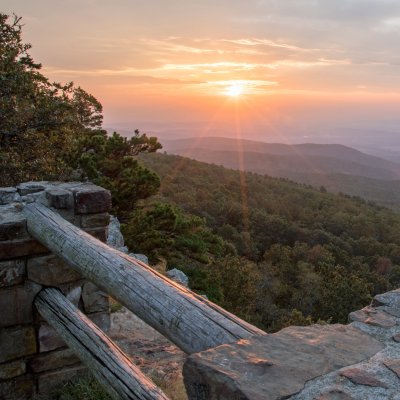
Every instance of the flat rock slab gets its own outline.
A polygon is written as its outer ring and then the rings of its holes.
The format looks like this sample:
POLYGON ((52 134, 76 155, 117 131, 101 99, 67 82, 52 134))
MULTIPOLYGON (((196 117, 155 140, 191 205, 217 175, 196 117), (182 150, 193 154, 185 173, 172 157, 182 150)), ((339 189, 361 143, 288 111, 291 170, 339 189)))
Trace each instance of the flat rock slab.
POLYGON ((336 370, 362 361, 374 355, 384 347, 381 343, 357 329, 349 326, 337 325, 314 325, 309 327, 289 327, 275 334, 252 338, 228 345, 224 345, 202 352, 191 355, 184 366, 184 374, 185 382, 190 398, 209 400, 215 399, 224 400, 232 399, 239 400, 274 400, 285 398, 299 392, 309 380, 336 370))
POLYGON ((392 360, 388 360, 384 361, 384 365, 397 375, 400 379, 400 359, 390 359, 392 360))
POLYGON ((375 296, 372 302, 372 306, 374 307, 383 305, 391 307, 400 308, 400 289, 397 289, 392 291, 381 294, 375 296))
POLYGON ((384 328, 388 328, 392 327, 396 325, 396 318, 382 310, 378 310, 374 308, 370 307, 365 307, 364 309, 360 310, 350 313, 349 317, 350 321, 355 321, 364 323, 370 325, 384 328))
POLYGON ((321 395, 314 399, 315 400, 353 400, 355 399, 346 393, 340 390, 333 390, 326 393, 321 394, 321 395))
POLYGON ((352 368, 344 370, 339 375, 346 377, 352 382, 357 385, 362 385, 374 387, 380 387, 387 388, 387 385, 383 382, 377 379, 370 373, 364 370, 357 368, 352 368))

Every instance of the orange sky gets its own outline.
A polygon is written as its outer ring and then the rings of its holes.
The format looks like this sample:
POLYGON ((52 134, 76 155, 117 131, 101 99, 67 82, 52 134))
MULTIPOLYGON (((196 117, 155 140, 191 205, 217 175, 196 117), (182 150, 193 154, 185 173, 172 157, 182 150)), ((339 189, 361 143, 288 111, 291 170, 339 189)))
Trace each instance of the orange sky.
POLYGON ((396 0, 204 0, 200 1, 154 0, 64 0, 2 0, 2 11, 22 15, 25 25, 23 38, 33 44, 32 53, 36 61, 43 62, 45 74, 58 81, 73 81, 98 98, 104 104, 105 126, 132 130, 136 128, 169 136, 204 132, 229 135, 231 121, 239 118, 248 137, 271 141, 299 135, 300 141, 324 127, 326 132, 351 129, 397 129, 400 119, 397 115, 400 97, 399 47, 400 39, 400 2, 396 0), (231 85, 241 94, 236 97, 228 96, 231 85))

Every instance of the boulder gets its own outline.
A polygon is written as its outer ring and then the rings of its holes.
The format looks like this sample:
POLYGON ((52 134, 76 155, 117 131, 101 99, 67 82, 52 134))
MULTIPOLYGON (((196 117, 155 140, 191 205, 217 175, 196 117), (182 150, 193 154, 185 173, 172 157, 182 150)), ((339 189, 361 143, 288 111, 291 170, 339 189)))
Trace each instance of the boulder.
POLYGON ((129 256, 131 256, 138 260, 143 262, 148 265, 149 263, 148 257, 147 256, 143 254, 129 253, 129 256))
POLYGON ((0 188, 0 205, 5 205, 18 200, 20 198, 19 193, 18 193, 16 188, 12 187, 4 187, 0 188))
POLYGON ((114 216, 110 216, 110 222, 108 226, 108 234, 106 243, 110 246, 115 248, 118 249, 124 246, 124 239, 122 234, 120 230, 120 224, 119 220, 115 217, 114 216))
POLYGON ((186 287, 188 287, 189 283, 189 279, 181 270, 174 268, 166 272, 167 277, 176 282, 186 287))

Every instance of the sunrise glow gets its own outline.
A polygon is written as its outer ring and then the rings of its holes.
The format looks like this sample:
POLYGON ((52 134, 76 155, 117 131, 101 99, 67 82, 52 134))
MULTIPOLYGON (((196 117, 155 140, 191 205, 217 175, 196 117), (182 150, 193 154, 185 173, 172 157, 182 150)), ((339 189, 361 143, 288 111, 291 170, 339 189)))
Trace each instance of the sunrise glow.
POLYGON ((233 136, 232 112, 240 112, 241 122, 247 138, 275 141, 309 141, 311 133, 316 140, 332 143, 338 139, 329 137, 328 132, 341 132, 340 137, 351 145, 352 136, 344 129, 375 129, 372 121, 387 121, 384 130, 397 132, 398 108, 400 85, 396 55, 400 33, 397 15, 400 11, 399 3, 395 0, 367 2, 365 14, 358 12, 357 0, 345 0, 346 7, 335 1, 276 2, 272 0, 247 2, 210 1, 194 2, 173 2, 167 6, 162 1, 138 2, 87 0, 54 3, 50 0, 41 0, 33 3, 27 0, 3 0, 3 11, 23 17, 26 40, 33 44, 32 53, 34 60, 43 64, 43 72, 53 81, 64 83, 72 81, 94 95, 104 106, 104 127, 129 132, 137 128, 166 139, 182 135, 194 136, 203 135, 233 136), (61 30, 66 33, 60 37, 55 33, 61 30), (108 25, 107 31, 97 28, 108 25), (69 23, 74 20, 74 30, 69 23))
POLYGON ((243 93, 244 89, 243 84, 241 83, 235 83, 227 87, 224 93, 228 96, 233 97, 237 97, 241 95, 243 93))

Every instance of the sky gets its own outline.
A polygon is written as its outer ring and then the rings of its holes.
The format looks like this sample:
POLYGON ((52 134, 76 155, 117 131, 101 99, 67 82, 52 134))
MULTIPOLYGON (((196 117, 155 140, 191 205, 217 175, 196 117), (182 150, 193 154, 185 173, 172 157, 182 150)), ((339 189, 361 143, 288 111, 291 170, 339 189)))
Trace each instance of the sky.
POLYGON ((264 141, 287 142, 340 142, 381 148, 390 151, 400 146, 399 132, 400 120, 400 0, 394 0, 157 0, 2 0, 1 11, 23 17, 25 41, 33 45, 31 52, 35 60, 43 64, 43 73, 53 80, 61 82, 73 81, 95 96, 104 106, 105 127, 128 132, 137 129, 166 138, 200 135, 241 136, 264 141))

